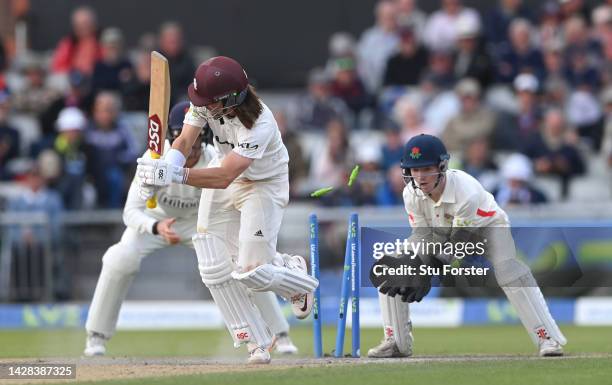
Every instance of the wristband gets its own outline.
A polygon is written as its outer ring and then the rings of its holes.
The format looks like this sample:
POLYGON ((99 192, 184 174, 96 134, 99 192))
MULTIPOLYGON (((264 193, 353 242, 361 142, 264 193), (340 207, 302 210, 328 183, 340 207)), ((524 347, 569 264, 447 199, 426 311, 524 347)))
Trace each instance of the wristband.
POLYGON ((168 163, 175 166, 179 167, 183 167, 186 161, 186 159, 184 155, 178 150, 172 148, 165 154, 164 159, 168 163))
POLYGON ((158 228, 159 221, 157 221, 153 224, 152 229, 152 233, 153 235, 157 235, 159 234, 158 230, 157 226, 158 228))
POLYGON ((183 171, 183 175, 182 184, 187 184, 187 180, 189 175, 190 169, 188 168, 184 168, 183 171))

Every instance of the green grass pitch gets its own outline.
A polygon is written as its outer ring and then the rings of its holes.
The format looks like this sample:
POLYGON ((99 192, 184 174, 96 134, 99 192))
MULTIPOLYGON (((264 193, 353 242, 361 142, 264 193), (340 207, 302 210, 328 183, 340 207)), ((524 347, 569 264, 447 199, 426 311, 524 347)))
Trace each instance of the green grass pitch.
MULTIPOLYGON (((417 383, 422 384, 440 383, 447 384, 513 384, 524 383, 555 384, 586 383, 590 384, 609 383, 612 376, 612 327, 586 327, 562 326, 569 342, 565 349, 570 359, 534 360, 535 350, 523 328, 518 325, 505 326, 475 326, 455 328, 415 328, 414 357, 454 357, 487 355, 508 356, 508 359, 456 361, 423 360, 413 363, 395 363, 352 365, 333 365, 333 359, 325 359, 331 363, 315 366, 298 364, 290 368, 259 368, 255 370, 180 376, 102 381, 94 384, 256 384, 362 384, 384 385, 417 383)), ((226 331, 121 331, 108 343, 108 355, 118 357, 176 357, 247 358, 244 349, 233 349, 226 331)), ((0 358, 4 363, 12 358, 79 357, 82 352, 85 335, 84 331, 66 330, 21 330, 0 332, 0 358)), ((310 327, 294 327, 291 332, 291 337, 299 348, 301 357, 312 357, 312 336, 310 327)), ((381 329, 362 329, 362 354, 366 353, 368 348, 378 343, 383 334, 381 329)), ((324 328, 324 350, 329 354, 334 344, 335 328, 324 328)), ((350 333, 347 332, 345 352, 350 352, 350 333)))

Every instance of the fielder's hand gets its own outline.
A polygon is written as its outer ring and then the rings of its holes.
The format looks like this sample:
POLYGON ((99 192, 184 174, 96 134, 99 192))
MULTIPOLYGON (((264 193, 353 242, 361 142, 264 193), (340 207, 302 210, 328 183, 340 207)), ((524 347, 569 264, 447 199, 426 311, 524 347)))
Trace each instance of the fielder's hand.
POLYGON ((173 183, 183 183, 186 175, 185 169, 182 167, 175 166, 168 163, 163 159, 153 159, 146 157, 142 157, 137 160, 138 164, 136 174, 144 184, 155 186, 167 186, 173 183))
POLYGON ((157 222, 157 231, 158 235, 162 236, 167 242, 171 244, 175 244, 179 242, 180 238, 177 233, 173 230, 171 226, 175 223, 176 219, 174 218, 167 218, 157 222))

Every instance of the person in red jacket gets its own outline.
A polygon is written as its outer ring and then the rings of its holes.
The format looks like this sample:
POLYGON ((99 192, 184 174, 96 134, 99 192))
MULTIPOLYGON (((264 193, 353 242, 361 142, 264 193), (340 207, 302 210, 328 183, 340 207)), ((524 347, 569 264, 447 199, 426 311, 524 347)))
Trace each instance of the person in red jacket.
POLYGON ((101 58, 101 47, 98 40, 98 29, 96 15, 93 9, 86 7, 80 7, 75 9, 71 16, 72 30, 71 34, 61 39, 53 55, 52 64, 52 70, 56 73, 64 73, 72 71, 77 71, 88 76, 92 74, 96 61, 101 58))

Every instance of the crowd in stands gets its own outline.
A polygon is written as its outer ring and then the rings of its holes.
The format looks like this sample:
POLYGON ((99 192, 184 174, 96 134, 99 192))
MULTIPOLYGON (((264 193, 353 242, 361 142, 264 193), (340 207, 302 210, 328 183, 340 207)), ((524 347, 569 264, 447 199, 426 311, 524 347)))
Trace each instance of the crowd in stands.
MULTIPOLYGON (((325 205, 400 205, 404 183, 399 165, 404 144, 412 135, 427 133, 441 136, 452 154, 451 167, 465 170, 483 183, 505 205, 537 204, 551 200, 546 189, 537 186, 540 179, 559 184, 560 199, 571 199, 572 180, 588 173, 591 161, 598 155, 609 168, 612 164, 612 1, 603 1, 591 7, 585 0, 546 0, 535 7, 522 0, 499 0, 490 3, 490 9, 471 9, 458 0, 440 0, 437 9, 429 14, 420 10, 417 0, 379 0, 374 9, 374 24, 357 36, 341 30, 328 38, 329 58, 305 77, 305 88, 285 106, 273 106, 290 158, 291 195, 294 200, 305 199, 316 188, 333 186, 335 191, 318 201, 325 205), (363 169, 355 186, 346 186, 348 175, 356 163, 363 169)), ((122 30, 111 26, 99 26, 94 9, 79 6, 71 15, 72 32, 60 40, 52 53, 30 52, 16 57, 5 40, 0 48, 0 179, 4 182, 26 182, 33 175, 41 176, 41 190, 58 194, 61 209, 122 208, 136 160, 143 150, 142 134, 148 106, 151 49, 160 50, 170 61, 173 102, 183 99, 197 63, 178 23, 164 23, 156 35, 144 34, 136 47, 126 47, 122 30)))
POLYGON ((330 186, 338 188, 321 202, 330 205, 401 204, 401 172, 397 169, 401 155, 401 144, 413 135, 427 133, 441 136, 451 153, 451 167, 463 169, 481 181, 505 205, 525 205, 572 199, 574 190, 595 188, 590 184, 571 186, 578 176, 601 183, 594 187, 609 199, 610 187, 608 170, 612 161, 612 1, 601 1, 591 5, 583 0, 546 0, 535 6, 523 0, 500 0, 490 3, 491 9, 471 9, 459 0, 440 0, 438 9, 428 15, 420 9, 416 0, 380 0, 374 9, 375 24, 356 37, 340 31, 330 36, 328 61, 310 72, 306 92, 295 103, 290 121, 296 132, 307 133, 318 129, 326 138, 311 156, 310 177, 304 184, 307 188, 330 186), (346 190, 346 173, 355 162, 366 166, 366 174, 357 187, 346 190), (374 137, 363 133, 373 129, 380 134, 374 137), (591 167, 604 173, 589 174, 591 167))

